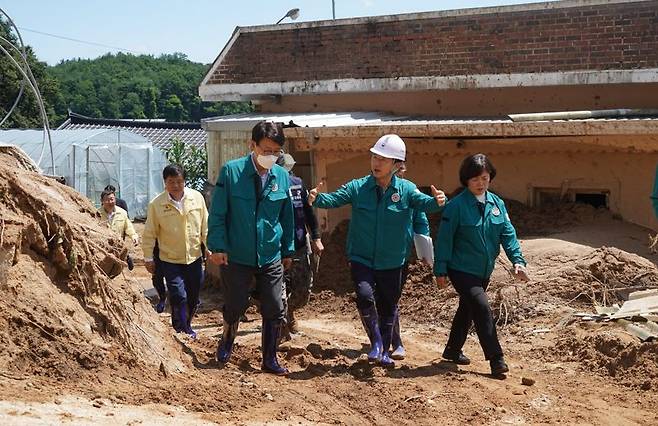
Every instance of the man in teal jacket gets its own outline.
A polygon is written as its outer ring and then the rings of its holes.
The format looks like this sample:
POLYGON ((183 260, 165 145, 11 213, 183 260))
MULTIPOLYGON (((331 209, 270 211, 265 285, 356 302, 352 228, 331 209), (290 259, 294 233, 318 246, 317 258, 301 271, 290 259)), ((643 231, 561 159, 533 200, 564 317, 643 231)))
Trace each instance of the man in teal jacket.
POLYGON ((367 354, 370 361, 378 361, 385 366, 392 366, 394 362, 389 353, 396 307, 400 297, 405 264, 409 250, 408 233, 411 226, 414 211, 439 211, 445 202, 445 194, 432 186, 433 198, 421 193, 412 182, 395 177, 395 173, 406 156, 406 146, 398 135, 385 135, 379 139, 371 149, 371 175, 350 181, 334 192, 319 194, 317 187, 309 192, 309 202, 320 208, 335 208, 348 204, 352 204, 352 216, 348 233, 347 250, 357 297, 357 304, 363 323, 371 342, 371 351, 367 354))
POLYGON ((482 153, 465 158, 460 168, 459 176, 464 190, 449 202, 444 210, 435 244, 435 254, 434 273, 440 286, 445 285, 447 275, 459 296, 459 305, 453 320, 450 335, 442 357, 458 364, 469 364, 470 360, 461 351, 473 321, 486 358, 490 363, 492 375, 499 376, 509 371, 503 357, 503 352, 498 340, 496 330, 486 292, 501 244, 514 267, 514 273, 517 278, 526 281, 525 262, 513 227, 502 199, 488 191, 489 183, 497 174, 491 162, 482 153))
POLYGON ((272 122, 259 122, 252 130, 251 153, 245 157, 228 162, 221 170, 214 193, 209 218, 208 247, 212 253, 210 261, 221 266, 224 287, 223 334, 217 349, 217 361, 225 363, 230 358, 240 318, 248 307, 251 283, 254 277, 260 298, 263 321, 262 334, 263 370, 278 375, 287 374, 287 370, 279 365, 276 356, 276 346, 285 314, 283 300, 283 270, 289 268, 294 250, 294 219, 291 199, 288 194, 289 180, 287 171, 275 163, 285 140, 282 129, 272 122))

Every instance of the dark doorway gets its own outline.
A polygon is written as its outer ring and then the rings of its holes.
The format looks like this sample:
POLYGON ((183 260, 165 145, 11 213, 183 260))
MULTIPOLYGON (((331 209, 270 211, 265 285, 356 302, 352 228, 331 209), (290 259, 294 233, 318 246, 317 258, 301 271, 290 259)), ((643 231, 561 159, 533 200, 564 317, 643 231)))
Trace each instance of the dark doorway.
POLYGON ((578 203, 588 204, 596 208, 608 208, 608 197, 606 193, 575 193, 575 202, 578 203))

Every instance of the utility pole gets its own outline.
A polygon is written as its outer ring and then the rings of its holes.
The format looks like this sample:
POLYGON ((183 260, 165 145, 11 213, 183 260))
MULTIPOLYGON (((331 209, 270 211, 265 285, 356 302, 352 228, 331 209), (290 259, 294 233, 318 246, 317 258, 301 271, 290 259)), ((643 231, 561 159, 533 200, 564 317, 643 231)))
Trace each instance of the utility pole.
POLYGON ((336 19, 335 8, 335 0, 332 0, 332 15, 334 20, 336 19))

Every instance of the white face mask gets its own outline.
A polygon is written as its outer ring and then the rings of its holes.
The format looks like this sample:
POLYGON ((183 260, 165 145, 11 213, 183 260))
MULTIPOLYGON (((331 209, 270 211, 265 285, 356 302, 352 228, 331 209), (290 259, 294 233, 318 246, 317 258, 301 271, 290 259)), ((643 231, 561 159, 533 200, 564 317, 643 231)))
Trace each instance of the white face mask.
POLYGON ((273 155, 258 155, 257 157, 257 161, 260 166, 266 169, 271 169, 276 162, 278 158, 277 156, 273 155))

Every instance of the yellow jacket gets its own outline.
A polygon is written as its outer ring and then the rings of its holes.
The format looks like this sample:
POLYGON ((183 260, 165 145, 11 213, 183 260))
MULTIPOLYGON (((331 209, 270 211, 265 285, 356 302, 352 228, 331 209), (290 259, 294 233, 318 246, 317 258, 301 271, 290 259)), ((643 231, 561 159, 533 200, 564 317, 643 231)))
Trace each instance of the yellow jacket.
POLYGON ((142 247, 145 259, 153 258, 153 250, 157 239, 159 249, 159 258, 166 262, 178 264, 189 264, 197 260, 202 255, 201 244, 206 245, 208 213, 204 199, 201 193, 189 188, 184 188, 183 211, 179 211, 170 199, 169 195, 166 191, 160 194, 149 203, 146 223, 142 239, 142 247))
POLYGON ((120 207, 116 206, 113 214, 111 220, 108 219, 108 214, 102 206, 99 210, 103 223, 107 224, 108 227, 121 236, 122 240, 127 236, 131 238, 137 234, 125 210, 120 207))

